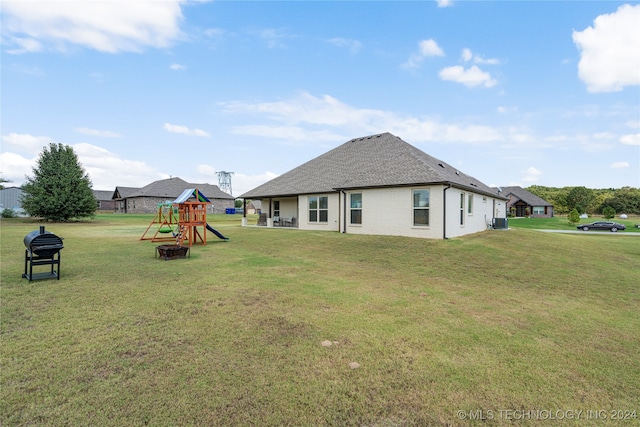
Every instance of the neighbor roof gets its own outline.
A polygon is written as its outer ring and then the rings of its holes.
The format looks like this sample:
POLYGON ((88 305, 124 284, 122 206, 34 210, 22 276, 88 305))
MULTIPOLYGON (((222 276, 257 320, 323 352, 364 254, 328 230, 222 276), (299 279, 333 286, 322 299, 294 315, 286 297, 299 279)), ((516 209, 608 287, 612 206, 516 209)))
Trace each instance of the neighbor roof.
POLYGON ((220 190, 218 186, 207 184, 199 184, 189 183, 177 177, 156 181, 151 183, 127 196, 128 197, 154 197, 165 198, 173 200, 180 196, 185 189, 192 189, 197 188, 203 194, 209 198, 220 199, 234 199, 234 197, 220 190))
POLYGON ((119 199, 128 197, 132 194, 141 189, 139 188, 135 187, 125 187, 117 186, 113 194, 112 199, 119 199))
POLYGON ((347 189, 387 187, 444 183, 500 198, 496 191, 476 179, 461 172, 456 168, 427 154, 390 133, 383 133, 359 138, 355 138, 320 156, 315 158, 288 172, 240 196, 244 198, 259 198, 330 192, 347 189))
POLYGON ((552 204, 523 188, 518 186, 511 186, 507 187, 502 187, 502 193, 506 196, 511 194, 531 206, 553 206, 552 204))

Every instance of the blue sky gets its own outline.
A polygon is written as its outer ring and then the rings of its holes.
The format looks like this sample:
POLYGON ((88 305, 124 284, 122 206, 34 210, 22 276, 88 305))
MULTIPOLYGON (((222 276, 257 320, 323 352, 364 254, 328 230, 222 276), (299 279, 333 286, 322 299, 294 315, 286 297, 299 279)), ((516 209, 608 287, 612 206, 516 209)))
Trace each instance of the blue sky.
POLYGON ((112 190, 117 186, 137 187, 173 175, 195 183, 218 183, 217 171, 232 171, 233 192, 236 196, 355 137, 389 132, 489 185, 586 186, 592 188, 640 187, 640 4, 636 2, 594 1, 333 1, 329 2, 261 1, 64 1, 3 0, 1 44, 1 176, 19 186, 31 172, 41 150, 52 141, 72 145, 97 190, 112 190))

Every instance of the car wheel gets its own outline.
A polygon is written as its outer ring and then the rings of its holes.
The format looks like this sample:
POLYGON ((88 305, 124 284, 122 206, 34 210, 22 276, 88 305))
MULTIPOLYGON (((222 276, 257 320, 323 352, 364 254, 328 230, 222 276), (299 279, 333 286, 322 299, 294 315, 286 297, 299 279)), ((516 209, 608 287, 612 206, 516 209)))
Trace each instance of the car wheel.
POLYGON ((617 232, 618 230, 618 228, 617 227, 613 227, 609 230, 612 232, 617 232))
POLYGON ((588 231, 589 229, 589 227, 585 226, 583 227, 582 228, 583 231, 588 231))

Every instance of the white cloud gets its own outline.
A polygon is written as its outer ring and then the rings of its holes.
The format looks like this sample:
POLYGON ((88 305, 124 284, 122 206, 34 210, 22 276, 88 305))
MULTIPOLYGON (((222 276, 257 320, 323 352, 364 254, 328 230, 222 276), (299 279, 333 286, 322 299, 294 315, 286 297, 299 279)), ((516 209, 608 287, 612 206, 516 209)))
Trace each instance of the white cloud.
POLYGON ((497 81, 491 77, 490 73, 485 72, 481 70, 475 65, 474 65, 467 69, 461 66, 452 66, 442 69, 439 74, 440 78, 443 80, 451 81, 464 84, 469 87, 472 87, 480 85, 487 87, 492 87, 496 85, 497 81))
POLYGON ((181 70, 185 70, 186 68, 186 66, 180 64, 174 63, 172 63, 169 68, 172 70, 180 71, 181 70))
POLYGON ((79 133, 94 136, 108 138, 118 138, 122 136, 121 134, 115 132, 109 131, 99 130, 87 128, 76 128, 75 131, 79 133))
MULTIPOLYGON (((71 146, 76 154, 82 166, 89 175, 94 189, 113 189, 116 185, 137 186, 143 186, 153 181, 163 178, 168 177, 141 161, 122 159, 118 155, 100 147, 85 143, 81 143, 71 146), (120 182, 113 182, 115 176, 120 182)), ((25 182, 25 176, 33 176, 33 170, 36 166, 40 151, 53 140, 48 137, 34 137, 30 135, 23 135, 12 134, 3 137, 3 150, 7 148, 17 148, 16 143, 25 142, 29 145, 27 151, 34 152, 33 157, 28 157, 12 152, 0 152, 0 164, 2 177, 11 181, 11 185, 20 185, 25 182), (46 144, 38 145, 42 141, 46 141, 46 144)))
POLYGON ((573 40, 580 52, 581 58, 578 65, 578 74, 580 79, 586 83, 588 92, 609 92, 622 90, 625 86, 640 85, 640 32, 637 25, 640 21, 640 5, 631 6, 627 4, 619 7, 616 12, 598 16, 594 21, 594 25, 589 27, 582 31, 573 31, 573 40))
POLYGON ((465 48, 462 52, 461 56, 464 62, 472 61, 477 64, 483 64, 496 65, 500 63, 499 59, 493 58, 486 59, 478 55, 473 53, 469 48, 465 48))
POLYGON ((160 173, 149 165, 142 161, 131 160, 123 159, 116 154, 97 146, 85 143, 80 143, 73 146, 74 151, 77 155, 80 162, 85 170, 89 174, 94 189, 112 189, 119 185, 131 186, 136 187, 145 185, 156 180, 169 177, 168 175, 160 173), (118 182, 114 182, 114 177, 117 177, 118 182))
POLYGON ((621 161, 623 162, 615 162, 610 165, 611 168, 614 169, 622 169, 630 167, 629 163, 625 161, 621 161))
POLYGON ((337 47, 344 48, 348 49, 351 53, 357 53, 362 47, 362 43, 357 40, 347 39, 339 37, 331 38, 327 42, 337 47))
POLYGON ((259 37, 266 43, 269 48, 286 48, 286 43, 285 45, 284 40, 290 39, 292 36, 286 33, 280 29, 264 29, 259 32, 259 37))
POLYGON ((522 181, 526 183, 530 183, 537 182, 542 174, 542 171, 532 166, 531 166, 524 171, 522 171, 523 176, 522 181))
POLYGON ((11 133, 5 136, 2 136, 3 150, 9 149, 25 153, 31 155, 36 155, 45 147, 54 141, 52 138, 44 136, 33 136, 29 134, 23 134, 11 133))
POLYGON ((104 52, 116 53, 121 51, 140 52, 145 47, 163 48, 168 46, 181 35, 179 25, 182 19, 181 4, 185 0, 142 0, 125 2, 117 1, 79 1, 67 0, 34 2, 30 1, 9 0, 2 2, 3 22, 3 41, 13 47, 7 50, 8 53, 38 52, 48 48, 62 51, 67 50, 72 45, 78 45, 104 52))
POLYGON ((190 136, 208 137, 211 135, 204 130, 198 129, 191 129, 185 126, 179 125, 175 125, 168 123, 164 123, 163 127, 167 132, 182 134, 190 136))
POLYGON ((453 5, 453 0, 436 0, 438 5, 438 7, 448 7, 453 5))
POLYGON ((436 41, 432 39, 424 40, 419 42, 419 49, 418 53, 412 54, 408 60, 402 66, 403 68, 412 69, 420 67, 422 63, 427 57, 438 56, 444 56, 444 52, 438 45, 436 41))
POLYGON ((25 180, 25 176, 32 174, 32 169, 35 165, 38 157, 28 158, 18 154, 10 152, 2 152, 0 155, 0 170, 2 178, 6 179, 10 182, 5 185, 10 186, 20 186, 25 180))
POLYGON ((319 97, 303 92, 293 99, 275 102, 253 103, 236 101, 221 104, 226 113, 252 115, 248 120, 255 124, 244 126, 235 126, 233 133, 282 139, 289 143, 314 141, 319 142, 342 142, 349 139, 354 135, 374 134, 388 131, 414 142, 458 142, 470 144, 479 144, 491 141, 501 141, 505 139, 503 131, 486 125, 442 123, 433 119, 399 115, 389 111, 370 109, 358 109, 328 95, 319 97))
POLYGON ((626 145, 640 145, 640 133, 636 133, 638 134, 630 134, 621 136, 619 141, 623 144, 626 145))
POLYGON ((631 120, 626 123, 626 126, 632 129, 636 129, 640 128, 640 120, 631 120))

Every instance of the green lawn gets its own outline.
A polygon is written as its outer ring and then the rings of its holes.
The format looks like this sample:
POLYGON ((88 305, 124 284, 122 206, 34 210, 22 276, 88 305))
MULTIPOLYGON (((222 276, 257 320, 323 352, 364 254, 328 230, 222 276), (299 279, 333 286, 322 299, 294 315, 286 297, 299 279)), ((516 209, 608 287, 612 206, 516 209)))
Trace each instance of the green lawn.
POLYGON ((209 233, 207 246, 194 246, 188 259, 165 261, 154 258, 155 243, 139 240, 152 216, 101 215, 92 221, 70 224, 46 224, 46 229, 64 237, 61 279, 31 282, 21 278, 24 267, 23 237, 40 225, 25 219, 1 220, 0 425, 172 426, 176 425, 339 426, 512 425, 522 411, 533 411, 533 419, 516 420, 518 425, 539 425, 546 411, 584 411, 580 419, 563 422, 569 425, 599 425, 593 414, 612 416, 615 410, 636 418, 620 425, 637 425, 640 397, 640 238, 598 234, 553 234, 523 228, 518 219, 508 223, 512 228, 443 241, 238 226, 240 216, 217 216, 209 222, 231 240, 224 243, 209 233))
POLYGON ((511 227, 535 229, 571 230, 577 230, 577 225, 586 224, 597 221, 612 221, 626 225, 626 230, 619 232, 624 233, 631 232, 640 233, 640 228, 636 227, 636 224, 640 224, 640 216, 631 216, 626 219, 615 218, 610 220, 597 216, 590 217, 585 219, 580 219, 580 222, 574 225, 569 223, 566 215, 562 215, 551 218, 508 218, 508 225, 511 227))

